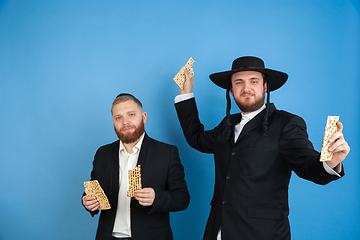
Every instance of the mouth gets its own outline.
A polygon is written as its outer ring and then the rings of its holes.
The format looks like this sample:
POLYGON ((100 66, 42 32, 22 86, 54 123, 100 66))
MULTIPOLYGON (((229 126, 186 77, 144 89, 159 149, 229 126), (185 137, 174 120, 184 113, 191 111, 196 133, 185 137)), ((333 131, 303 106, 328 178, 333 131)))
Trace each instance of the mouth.
POLYGON ((125 127, 121 129, 122 132, 126 132, 130 131, 136 127, 125 127))
POLYGON ((241 97, 246 98, 250 98, 254 96, 254 94, 250 94, 246 93, 245 94, 241 94, 241 97))

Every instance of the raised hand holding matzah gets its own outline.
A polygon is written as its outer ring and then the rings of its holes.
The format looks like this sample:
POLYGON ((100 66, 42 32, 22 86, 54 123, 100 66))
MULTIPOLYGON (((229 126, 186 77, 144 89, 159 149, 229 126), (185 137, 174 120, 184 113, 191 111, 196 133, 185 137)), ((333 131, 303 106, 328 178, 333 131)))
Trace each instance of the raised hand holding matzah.
POLYGON ((189 72, 186 68, 184 71, 185 76, 185 80, 183 84, 183 89, 180 88, 180 94, 192 93, 193 91, 194 81, 194 77, 192 76, 190 76, 189 72))
POLYGON ((193 78, 194 74, 194 70, 192 66, 194 63, 195 62, 193 58, 191 56, 188 61, 186 63, 175 76, 173 79, 178 85, 180 89, 180 94, 191 93, 192 91, 192 87, 194 82, 193 78))
POLYGON ((333 153, 333 155, 331 161, 327 161, 328 166, 333 169, 341 163, 345 158, 348 154, 350 150, 350 148, 348 144, 345 140, 342 132, 343 128, 343 126, 341 122, 337 122, 337 131, 330 137, 328 141, 333 144, 328 148, 328 151, 333 153))

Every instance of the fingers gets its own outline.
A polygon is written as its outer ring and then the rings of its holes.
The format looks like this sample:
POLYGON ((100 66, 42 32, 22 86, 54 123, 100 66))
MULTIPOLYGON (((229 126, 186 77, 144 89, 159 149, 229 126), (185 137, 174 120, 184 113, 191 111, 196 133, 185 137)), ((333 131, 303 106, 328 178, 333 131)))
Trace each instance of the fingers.
POLYGON ((335 167, 345 159, 348 154, 350 150, 350 148, 347 142, 342 138, 342 140, 337 140, 329 149, 333 154, 332 158, 330 162, 327 162, 329 166, 329 167, 333 168, 335 167))
POLYGON ((341 151, 346 149, 347 143, 344 138, 342 131, 343 129, 343 125, 341 122, 337 122, 337 131, 329 138, 329 142, 332 143, 328 150, 328 151, 333 152, 341 151), (339 148, 340 146, 345 147, 343 148, 339 148))
POLYGON ((343 124, 342 123, 338 121, 336 124, 337 124, 337 131, 338 131, 342 132, 343 128, 343 124))
POLYGON ((94 211, 99 209, 100 205, 97 199, 96 198, 96 197, 85 196, 82 198, 83 204, 87 210, 88 209, 90 211, 94 211))
POLYGON ((183 89, 180 89, 180 94, 192 93, 193 92, 194 78, 192 77, 190 78, 189 72, 186 68, 184 72, 185 76, 185 81, 183 87, 183 89))
POLYGON ((140 205, 145 206, 150 206, 153 204, 155 197, 155 191, 151 188, 143 188, 145 189, 137 190, 135 192, 135 199, 138 200, 140 205))
POLYGON ((346 153, 347 154, 350 150, 350 148, 348 144, 343 137, 344 136, 340 136, 329 148, 328 151, 333 153, 342 152, 346 153))
POLYGON ((344 160, 348 154, 350 150, 350 148, 348 144, 345 140, 342 132, 343 128, 343 127, 342 123, 338 122, 337 123, 337 131, 329 138, 329 142, 332 143, 330 147, 329 146, 328 151, 333 153, 333 155, 332 160, 327 164, 332 168, 336 166, 344 160))

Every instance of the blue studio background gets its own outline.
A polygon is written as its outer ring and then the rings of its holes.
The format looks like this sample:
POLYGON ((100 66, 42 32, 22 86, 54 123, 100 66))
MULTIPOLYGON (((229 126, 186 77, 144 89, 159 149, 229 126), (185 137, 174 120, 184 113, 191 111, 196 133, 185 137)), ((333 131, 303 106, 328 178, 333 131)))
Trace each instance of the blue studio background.
MULTIPOLYGON (((359 137, 360 4, 358 0, 282 0, 268 1, 264 0, 150 1, 81 1, 65 0, 43 1, 38 0, 26 1, 6 0, 0 2, 0 240, 35 239, 73 240, 94 239, 98 218, 91 218, 81 205, 83 182, 89 180, 93 157, 98 147, 116 140, 111 120, 110 105, 119 92, 131 92, 142 101, 149 118, 145 126, 149 135, 156 139, 177 145, 182 159, 191 196, 191 203, 186 211, 170 214, 175 239, 202 239, 213 191, 214 175, 213 156, 200 153, 190 148, 183 137, 173 104, 179 90, 172 78, 191 56, 195 59, 195 93, 202 121, 208 130, 215 127, 225 115, 225 91, 215 86, 208 78, 209 74, 230 69, 232 61, 239 56, 250 55, 262 57, 267 67, 289 73, 289 80, 283 87, 271 94, 271 100, 277 107, 302 116, 307 122, 309 135, 316 149, 320 151, 327 115, 340 115, 345 137, 352 149, 344 163, 346 175, 343 179, 325 186, 319 186, 293 175, 290 186, 290 219, 293 239, 360 239, 360 210, 359 137)), ((233 104, 232 112, 237 112, 237 106, 233 104)))

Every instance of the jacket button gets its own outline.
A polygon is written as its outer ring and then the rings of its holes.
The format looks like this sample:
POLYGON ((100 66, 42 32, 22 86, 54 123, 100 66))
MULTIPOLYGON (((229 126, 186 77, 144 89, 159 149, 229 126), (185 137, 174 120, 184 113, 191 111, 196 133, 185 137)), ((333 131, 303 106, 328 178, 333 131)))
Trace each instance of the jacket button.
POLYGON ((230 176, 226 176, 226 178, 228 181, 231 177, 230 176))
POLYGON ((226 201, 223 201, 222 204, 225 205, 226 203, 226 201))
POLYGON ((232 152, 231 155, 234 156, 235 156, 235 152, 232 152))

